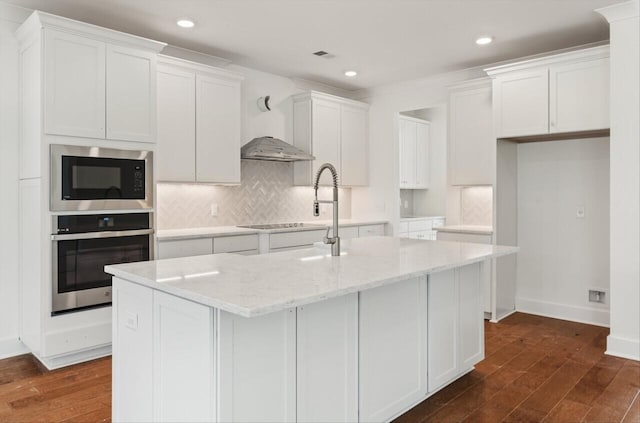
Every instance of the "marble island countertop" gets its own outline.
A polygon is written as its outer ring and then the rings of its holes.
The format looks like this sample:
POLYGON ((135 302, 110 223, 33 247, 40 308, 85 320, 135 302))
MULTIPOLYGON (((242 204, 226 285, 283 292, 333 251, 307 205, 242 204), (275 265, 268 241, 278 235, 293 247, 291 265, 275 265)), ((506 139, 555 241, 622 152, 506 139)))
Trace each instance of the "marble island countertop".
MULTIPOLYGON (((192 228, 172 229, 158 229, 156 235, 159 241, 184 239, 205 238, 266 233, 289 232, 314 230, 323 229, 312 225, 319 225, 323 227, 332 226, 332 220, 301 221, 307 226, 292 228, 264 229, 258 229, 246 228, 235 226, 221 226, 192 228)), ((359 219, 339 219, 339 227, 359 226, 377 224, 385 224, 389 222, 385 220, 359 219)))
POLYGON ((454 268, 517 252, 519 248, 466 243, 414 240, 389 237, 370 237, 343 241, 341 257, 331 257, 329 247, 320 243, 308 249, 251 256, 221 254, 143 262, 106 266, 104 271, 117 277, 208 306, 246 317, 258 316, 400 281, 413 277, 454 268))
POLYGON ((440 232, 461 233, 472 234, 487 235, 491 235, 493 232, 493 226, 473 225, 444 225, 446 226, 436 227, 433 229, 440 232))

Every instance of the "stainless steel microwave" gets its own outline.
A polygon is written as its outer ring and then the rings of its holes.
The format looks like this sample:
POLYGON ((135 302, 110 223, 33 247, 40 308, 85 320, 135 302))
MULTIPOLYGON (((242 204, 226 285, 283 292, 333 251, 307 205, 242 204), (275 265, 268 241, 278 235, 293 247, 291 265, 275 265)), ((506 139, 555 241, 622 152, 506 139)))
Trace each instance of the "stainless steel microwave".
POLYGON ((153 207, 153 153, 149 151, 142 151, 61 145, 50 145, 51 159, 50 165, 51 173, 50 207, 52 211, 117 210, 149 209, 153 207))

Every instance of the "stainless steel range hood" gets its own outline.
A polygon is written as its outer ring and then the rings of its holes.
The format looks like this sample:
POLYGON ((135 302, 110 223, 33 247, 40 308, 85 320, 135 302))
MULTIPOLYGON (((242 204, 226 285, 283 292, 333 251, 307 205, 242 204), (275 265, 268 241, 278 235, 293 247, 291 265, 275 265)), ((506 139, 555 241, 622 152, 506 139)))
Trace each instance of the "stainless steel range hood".
POLYGON ((241 159, 259 160, 287 162, 300 161, 308 161, 315 160, 315 157, 279 139, 267 136, 255 138, 241 148, 241 159))

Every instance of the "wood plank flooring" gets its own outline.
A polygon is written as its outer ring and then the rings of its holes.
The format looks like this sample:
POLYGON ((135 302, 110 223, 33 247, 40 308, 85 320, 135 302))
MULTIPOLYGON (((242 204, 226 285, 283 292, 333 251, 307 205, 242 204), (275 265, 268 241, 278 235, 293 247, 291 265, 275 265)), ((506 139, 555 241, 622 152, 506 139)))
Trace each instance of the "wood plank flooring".
MULTIPOLYGON (((604 355, 608 329, 587 325, 517 313, 497 324, 486 323, 486 359, 477 365, 476 369, 396 419, 396 423, 449 422, 557 422, 640 423, 640 363, 604 355)), ((111 358, 106 358, 50 372, 44 370, 31 355, 0 360, 0 423, 41 422, 109 422, 111 410, 111 358)))
POLYGON ((524 314, 516 313, 497 324, 485 323, 485 360, 477 365, 476 369, 424 401, 395 420, 394 423, 462 422, 469 423, 494 422, 557 422, 640 423, 640 362, 632 361, 604 355, 609 330, 605 328, 524 314))

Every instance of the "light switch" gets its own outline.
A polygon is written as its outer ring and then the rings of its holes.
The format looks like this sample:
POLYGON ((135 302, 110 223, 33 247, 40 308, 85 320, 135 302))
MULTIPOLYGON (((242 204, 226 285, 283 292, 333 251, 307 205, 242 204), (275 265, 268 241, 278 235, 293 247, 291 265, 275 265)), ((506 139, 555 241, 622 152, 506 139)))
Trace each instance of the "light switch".
POLYGON ((579 219, 584 219, 585 217, 585 207, 581 205, 582 206, 578 206, 576 210, 576 218, 579 219))
POLYGON ((214 204, 216 203, 212 204, 211 203, 210 210, 211 217, 217 217, 218 215, 218 204, 214 204))

